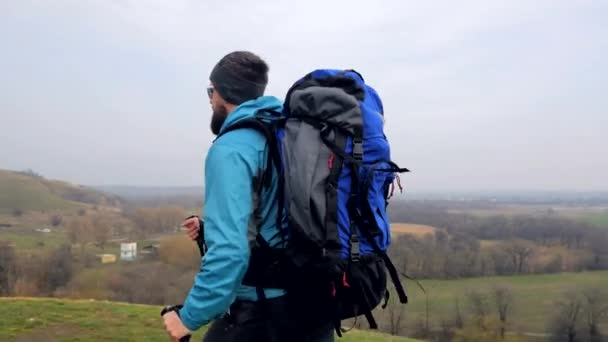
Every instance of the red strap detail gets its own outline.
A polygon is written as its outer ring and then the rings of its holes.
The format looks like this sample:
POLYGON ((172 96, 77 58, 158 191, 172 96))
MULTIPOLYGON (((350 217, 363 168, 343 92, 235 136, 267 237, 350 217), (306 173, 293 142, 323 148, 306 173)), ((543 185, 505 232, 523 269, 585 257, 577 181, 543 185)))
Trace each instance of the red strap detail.
POLYGON ((350 286, 347 282, 346 278, 346 274, 347 273, 343 272, 343 278, 342 280, 343 284, 341 284, 345 287, 351 288, 350 287, 350 286))
POLYGON ((336 297, 336 289, 335 284, 334 282, 330 283, 332 284, 332 296, 335 297, 336 297))
POLYGON ((330 154, 330 156, 328 160, 328 167, 329 169, 333 169, 334 159, 335 159, 335 155, 333 154, 334 153, 330 154))

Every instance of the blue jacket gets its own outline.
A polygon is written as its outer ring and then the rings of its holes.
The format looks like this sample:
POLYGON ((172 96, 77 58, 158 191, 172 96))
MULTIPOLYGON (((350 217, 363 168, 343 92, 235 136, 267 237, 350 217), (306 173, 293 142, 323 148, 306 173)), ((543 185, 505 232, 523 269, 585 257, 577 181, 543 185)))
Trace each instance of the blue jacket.
MULTIPOLYGON (((252 129, 239 129, 227 133, 215 141, 209 150, 205 163, 205 172, 204 235, 208 249, 201 261, 200 272, 196 275, 194 283, 180 312, 181 321, 191 331, 195 330, 226 313, 235 299, 250 300, 257 300, 256 289, 240 284, 249 264, 250 246, 255 240, 255 224, 252 214, 254 209, 253 198, 255 194, 253 180, 266 166, 268 149, 265 137, 260 133, 252 129)), ((261 234, 273 247, 281 247, 282 240, 277 234, 276 219, 277 209, 275 197, 277 189, 276 172, 273 172, 273 181, 271 186, 263 191, 261 197, 261 234)), ((260 110, 267 109, 281 112, 282 104, 277 98, 265 96, 244 103, 237 107, 229 114, 220 131, 222 132, 229 126, 243 119, 259 115, 260 110)), ((271 298, 284 294, 283 290, 275 289, 265 289, 266 297, 271 298)))

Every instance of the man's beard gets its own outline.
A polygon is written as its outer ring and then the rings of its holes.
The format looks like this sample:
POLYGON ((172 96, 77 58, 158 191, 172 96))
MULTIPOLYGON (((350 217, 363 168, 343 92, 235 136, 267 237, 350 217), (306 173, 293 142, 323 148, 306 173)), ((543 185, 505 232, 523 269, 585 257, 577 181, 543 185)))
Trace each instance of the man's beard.
POLYGON ((211 130, 214 135, 218 135, 220 132, 220 130, 228 115, 227 110, 224 106, 219 106, 219 108, 214 108, 213 111, 211 122, 211 130))

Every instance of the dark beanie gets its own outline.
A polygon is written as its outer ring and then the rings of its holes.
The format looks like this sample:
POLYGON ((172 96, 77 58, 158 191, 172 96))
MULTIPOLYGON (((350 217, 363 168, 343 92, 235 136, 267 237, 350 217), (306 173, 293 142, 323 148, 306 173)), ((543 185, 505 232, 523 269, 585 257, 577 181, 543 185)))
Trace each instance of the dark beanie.
POLYGON ((239 105, 244 102, 255 99, 263 95, 266 87, 266 83, 259 83, 248 80, 241 75, 239 75, 223 66, 218 63, 211 72, 210 79, 215 89, 225 101, 232 104, 239 105))

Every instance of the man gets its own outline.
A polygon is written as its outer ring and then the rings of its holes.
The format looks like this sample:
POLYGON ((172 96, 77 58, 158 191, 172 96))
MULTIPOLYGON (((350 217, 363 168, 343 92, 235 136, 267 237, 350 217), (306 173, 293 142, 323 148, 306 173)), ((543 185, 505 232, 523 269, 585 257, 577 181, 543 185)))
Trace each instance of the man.
MULTIPOLYGON (((310 336, 295 336, 291 334, 286 307, 285 290, 265 288, 261 294, 254 287, 241 285, 249 264, 250 248, 255 242, 256 227, 260 227, 260 233, 272 248, 280 248, 285 245, 277 226, 277 174, 273 171, 270 186, 260 188, 260 175, 266 169, 268 146, 264 135, 253 129, 238 129, 222 135, 228 128, 242 120, 255 116, 268 115, 265 111, 280 111, 283 105, 276 97, 263 96, 268 80, 268 65, 252 52, 237 51, 223 57, 210 74, 211 86, 208 90, 212 110, 211 129, 214 135, 221 135, 211 147, 206 158, 205 172, 204 236, 208 249, 202 261, 200 270, 179 315, 172 311, 164 316, 165 328, 172 338, 176 340, 213 321, 203 341, 294 341, 300 338, 304 341, 333 341, 333 331, 330 324, 321 329, 311 329, 310 336)), ((194 239, 198 236, 199 218, 192 218, 182 224, 188 228, 188 235, 194 239)))

